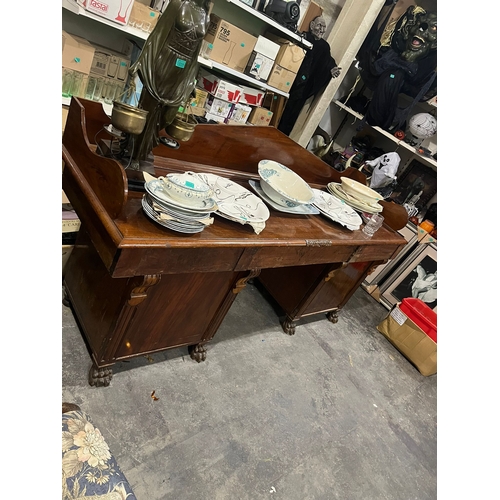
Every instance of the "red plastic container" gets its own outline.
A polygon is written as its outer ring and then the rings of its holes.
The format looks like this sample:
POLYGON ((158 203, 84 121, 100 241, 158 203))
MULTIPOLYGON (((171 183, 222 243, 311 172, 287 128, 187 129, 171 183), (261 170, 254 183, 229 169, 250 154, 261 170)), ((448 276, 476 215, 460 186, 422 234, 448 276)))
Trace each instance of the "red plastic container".
POLYGON ((400 310, 435 342, 437 343, 437 315, 428 305, 418 298, 404 298, 399 306, 400 310))

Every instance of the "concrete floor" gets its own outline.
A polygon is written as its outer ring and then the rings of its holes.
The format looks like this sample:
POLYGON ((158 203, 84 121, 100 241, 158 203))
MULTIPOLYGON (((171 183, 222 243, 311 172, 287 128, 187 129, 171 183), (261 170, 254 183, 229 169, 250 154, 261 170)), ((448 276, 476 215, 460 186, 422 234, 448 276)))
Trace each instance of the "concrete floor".
POLYGON ((212 342, 208 344, 207 361, 198 364, 189 358, 186 347, 116 364, 110 387, 92 388, 87 382, 90 359, 70 309, 62 306, 63 323, 62 400, 78 404, 100 429, 139 500, 173 499, 178 500, 255 500, 259 499, 292 500, 428 500, 437 498, 437 376, 424 377, 376 330, 376 326, 389 312, 362 289, 358 290, 341 313, 337 324, 331 324, 322 314, 300 321, 293 337, 283 333, 274 309, 254 285, 248 285, 238 296, 212 342), (150 395, 154 389, 159 399, 154 402, 150 395))

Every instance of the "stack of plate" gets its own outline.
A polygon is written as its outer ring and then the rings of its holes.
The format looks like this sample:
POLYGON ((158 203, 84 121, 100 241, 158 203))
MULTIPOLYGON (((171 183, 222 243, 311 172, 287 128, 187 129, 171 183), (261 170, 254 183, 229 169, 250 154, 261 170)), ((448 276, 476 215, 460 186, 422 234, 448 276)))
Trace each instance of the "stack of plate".
POLYGON ((208 225, 213 224, 213 219, 210 214, 218 209, 215 201, 211 198, 205 200, 184 202, 173 199, 166 190, 162 181, 158 179, 153 179, 148 181, 144 184, 146 192, 142 200, 142 206, 145 214, 151 219, 163 226, 177 232, 189 234, 201 232, 208 225))
POLYGON ((384 208, 376 201, 369 202, 358 197, 352 194, 348 194, 342 186, 342 184, 338 183, 330 182, 327 186, 328 191, 333 195, 347 204, 356 210, 360 212, 369 213, 369 214, 380 213, 384 208))
POLYGON ((314 195, 313 205, 326 217, 342 225, 351 230, 358 230, 362 223, 361 217, 349 206, 343 201, 329 193, 313 188, 314 195))

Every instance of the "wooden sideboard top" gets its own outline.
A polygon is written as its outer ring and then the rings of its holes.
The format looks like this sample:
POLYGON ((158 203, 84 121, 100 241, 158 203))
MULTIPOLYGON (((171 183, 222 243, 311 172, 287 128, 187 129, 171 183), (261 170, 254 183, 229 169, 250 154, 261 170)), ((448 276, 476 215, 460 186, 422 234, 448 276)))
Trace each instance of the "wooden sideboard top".
MULTIPOLYGON (((304 253, 303 264, 307 263, 308 255, 316 254, 312 261, 337 262, 360 247, 372 253, 373 260, 388 258, 405 244, 405 239, 387 226, 382 227, 372 238, 366 239, 361 231, 351 231, 320 215, 301 216, 278 212, 270 208, 271 216, 262 232, 258 236, 249 225, 244 226, 215 215, 214 223, 202 232, 191 235, 177 233, 158 225, 144 214, 141 205, 142 194, 128 190, 126 172, 118 161, 95 154, 93 141, 110 121, 99 103, 73 97, 63 138, 63 157, 65 164, 63 175, 63 188, 108 268, 127 275, 139 274, 153 265, 140 265, 147 250, 155 250, 153 260, 160 260, 173 255, 175 249, 206 250, 236 249, 233 253, 227 250, 226 259, 238 261, 246 250, 245 259, 255 264, 248 252, 263 255, 263 248, 270 249, 260 264, 271 264, 272 250, 280 248, 284 256, 276 258, 275 266, 290 265, 285 254, 289 253, 295 264, 302 264, 300 251, 304 253)), ((155 148, 155 167, 159 176, 169 171, 191 170, 193 166, 230 177, 249 189, 248 178, 258 179, 255 148, 266 157, 286 164, 313 185, 325 187, 328 182, 339 181, 340 177, 336 171, 273 127, 245 127, 222 125, 201 125, 196 127, 194 137, 177 151, 161 146, 155 148), (184 150, 186 161, 181 159, 184 150)))

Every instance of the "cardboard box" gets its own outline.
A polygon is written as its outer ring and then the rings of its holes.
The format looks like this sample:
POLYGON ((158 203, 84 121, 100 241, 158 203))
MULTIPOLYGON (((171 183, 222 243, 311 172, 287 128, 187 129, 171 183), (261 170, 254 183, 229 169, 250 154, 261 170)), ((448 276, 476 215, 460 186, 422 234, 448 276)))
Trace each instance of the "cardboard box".
POLYGON ((429 233, 419 226, 417 228, 417 235, 418 243, 420 244, 431 243, 435 243, 436 239, 432 237, 429 233))
POLYGON ((310 27, 310 22, 317 17, 322 15, 323 9, 317 4, 311 1, 308 6, 305 13, 301 18, 299 23, 298 30, 300 32, 309 31, 310 27))
POLYGON ((278 127, 279 123, 285 107, 287 100, 287 98, 275 92, 270 91, 266 91, 263 102, 262 106, 268 109, 273 112, 273 115, 270 124, 271 126, 278 127))
POLYGON ((377 330, 385 336, 419 371, 423 376, 429 376, 437 373, 437 344, 423 331, 401 311, 398 305, 396 304, 387 317, 377 326, 377 330))
POLYGON ((270 86, 288 93, 295 79, 296 75, 297 74, 290 71, 275 63, 272 70, 267 82, 270 86))
POLYGON ((84 39, 66 32, 62 30, 62 35, 64 42, 62 52, 62 67, 89 75, 95 51, 94 46, 84 39))
POLYGON ((266 32, 264 36, 281 46, 275 59, 275 64, 278 64, 284 68, 297 74, 307 51, 307 50, 282 37, 270 32, 266 32))
POLYGON ((242 92, 241 87, 235 84, 212 74, 200 68, 198 75, 198 81, 197 85, 217 98, 233 103, 239 102, 242 92))
POLYGON ((195 108, 205 108, 206 101, 209 95, 210 94, 206 91, 200 88, 195 88, 195 97, 191 99, 190 104, 193 110, 195 108))
POLYGON ((205 107, 201 107, 193 106, 192 108, 191 106, 191 111, 195 116, 204 117, 206 116, 206 111, 205 107))
POLYGON ((136 0, 133 5, 130 16, 128 22, 128 26, 134 27, 143 31, 149 34, 154 29, 161 14, 160 12, 148 6, 143 4, 136 0))
POLYGON ((275 60, 278 53, 280 49, 280 45, 277 43, 261 35, 259 35, 256 43, 253 49, 256 52, 273 60, 275 60))
POLYGON ((80 220, 78 218, 76 219, 70 219, 68 220, 62 219, 62 233, 65 233, 78 232, 80 228, 81 224, 80 220))
POLYGON ((134 4, 134 0, 79 0, 76 2, 86 10, 104 18, 122 25, 127 25, 129 20, 132 9, 134 4))
POLYGON ((253 88, 242 85, 239 86, 242 90, 242 94, 239 101, 242 104, 246 104, 256 106, 261 106, 265 95, 265 91, 258 89, 253 88))
POLYGON ((253 51, 245 69, 244 74, 251 76, 260 81, 266 82, 271 72, 274 62, 272 59, 254 51, 253 51))
POLYGON ((265 108, 259 107, 253 107, 247 122, 256 125, 269 126, 273 113, 269 110, 265 108))
POLYGON ((203 50, 204 55, 214 61, 229 67, 238 71, 243 72, 254 47, 258 39, 215 15, 211 14, 209 27, 205 36, 203 50))
POLYGON ((98 76, 115 79, 124 82, 126 82, 128 78, 128 70, 130 66, 130 58, 124 55, 106 48, 94 44, 95 52, 92 61, 90 72, 92 74, 98 76))
POLYGON ((299 70, 306 53, 306 50, 290 42, 281 45, 280 49, 277 55, 275 60, 275 64, 277 64, 289 71, 297 74, 299 70))
MULTIPOLYGON (((222 123, 227 118, 231 110, 232 103, 215 97, 213 95, 209 95, 207 99, 205 107, 207 120, 209 115, 212 115, 222 119, 222 123)), ((214 121, 220 121, 219 119, 214 121)))
POLYGON ((225 123, 232 124, 245 124, 247 121, 252 110, 250 106, 239 103, 233 105, 227 118, 225 123))

